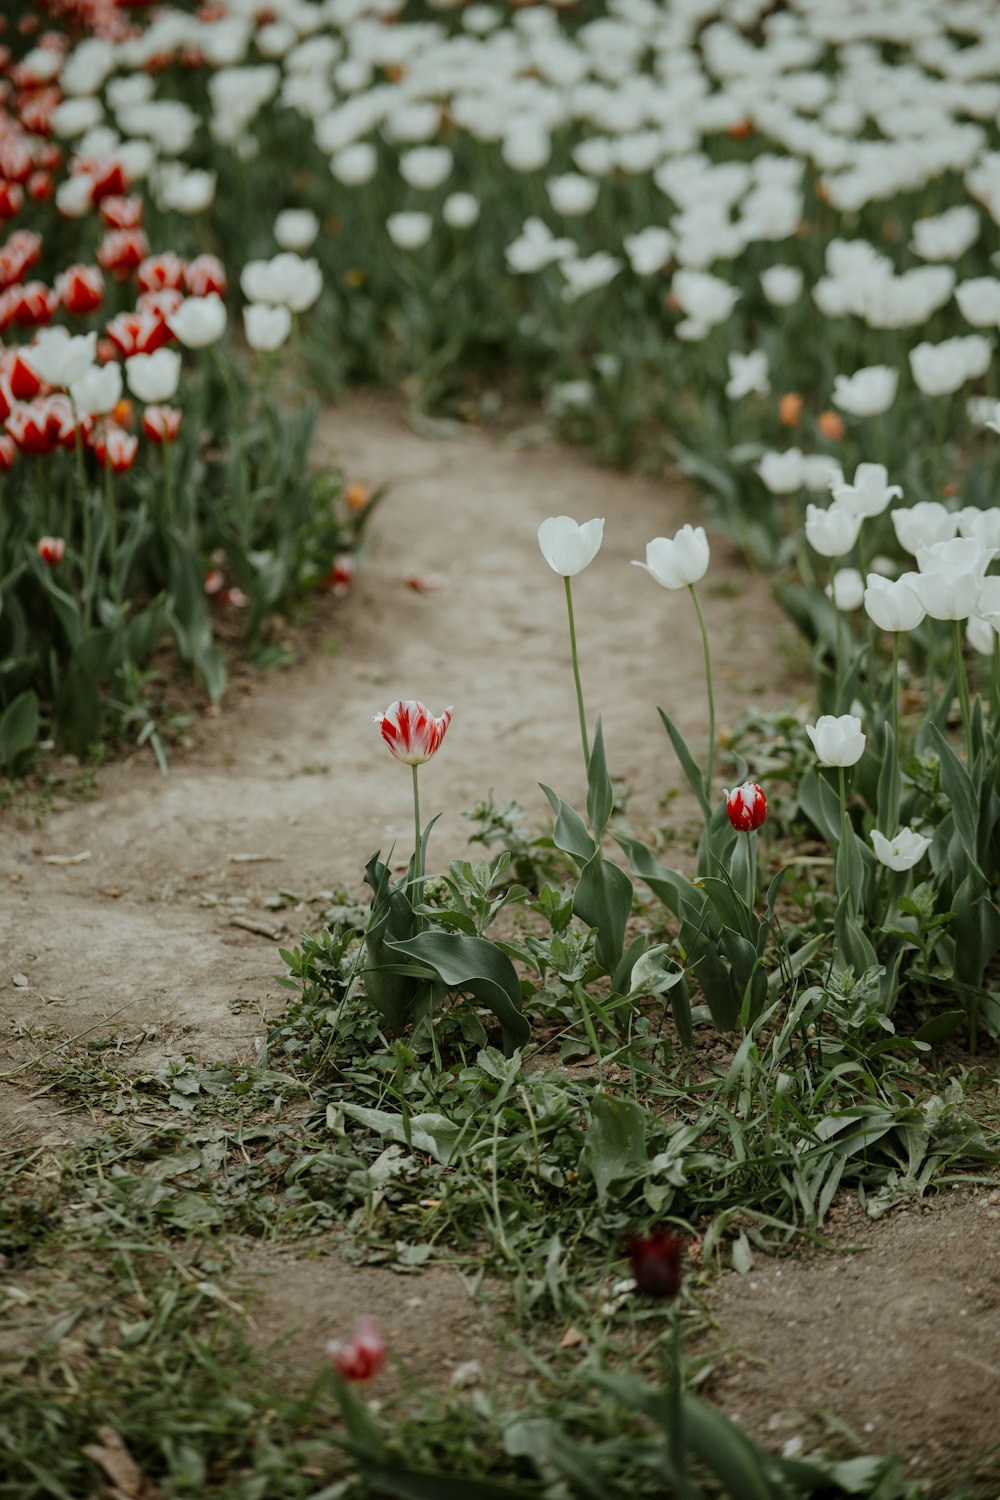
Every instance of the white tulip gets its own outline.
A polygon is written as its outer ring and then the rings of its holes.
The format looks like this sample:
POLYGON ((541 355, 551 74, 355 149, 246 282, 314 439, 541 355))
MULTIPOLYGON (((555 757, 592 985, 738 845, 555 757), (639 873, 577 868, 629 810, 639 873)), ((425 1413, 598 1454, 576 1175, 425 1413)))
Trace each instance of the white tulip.
POLYGON ((23 346, 20 352, 25 361, 45 384, 66 388, 80 380, 95 361, 97 332, 75 337, 60 325, 40 330, 31 345, 23 346))
POLYGON ((937 501, 923 501, 911 507, 893 509, 890 517, 900 546, 911 555, 915 555, 920 547, 926 547, 955 536, 959 518, 937 501))
POLYGON ((896 580, 892 581, 876 573, 868 573, 863 605, 869 617, 879 629, 890 632, 908 631, 914 629, 924 618, 926 612, 917 593, 910 583, 915 574, 904 574, 896 580))
POLYGON ((859 608, 863 604, 865 593, 865 584, 860 572, 854 568, 842 568, 835 572, 830 584, 826 587, 825 592, 839 611, 848 612, 859 608))
POLYGON ((550 201, 555 212, 567 217, 578 217, 591 213, 596 203, 599 191, 599 184, 591 178, 575 173, 568 173, 561 176, 549 179, 546 186, 550 201))
POLYGON ((225 304, 217 293, 212 292, 203 297, 187 297, 181 304, 177 311, 167 318, 167 324, 173 334, 184 347, 194 349, 206 347, 216 342, 224 333, 227 323, 227 312, 225 304))
POLYGON ((647 542, 645 562, 633 561, 632 565, 642 567, 662 586, 668 589, 678 589, 692 585, 701 579, 707 571, 710 555, 710 548, 704 529, 688 524, 679 529, 673 538, 659 537, 647 542))
POLYGON ((454 192, 447 197, 442 207, 442 218, 449 227, 458 230, 467 229, 476 224, 480 215, 480 202, 473 194, 466 192, 454 192))
POLYGON ((274 234, 277 244, 283 249, 297 252, 306 250, 313 244, 319 232, 320 225, 317 216, 309 209, 285 209, 277 215, 274 226, 274 234))
POLYGON ((115 360, 103 365, 92 365, 81 378, 69 387, 70 397, 77 412, 81 415, 94 417, 109 414, 121 399, 123 384, 121 367, 115 360))
POLYGON ((568 516, 547 517, 538 528, 538 542, 544 558, 552 569, 563 577, 575 576, 589 565, 601 547, 603 536, 604 518, 594 519, 580 525, 568 516))
POLYGON ((400 172, 406 182, 412 187, 427 191, 437 188, 449 177, 453 164, 453 154, 448 147, 427 145, 415 148, 402 155, 400 159, 400 172))
POLYGON ((890 840, 877 830, 872 830, 870 836, 876 858, 883 865, 897 872, 908 871, 916 865, 926 852, 932 841, 929 837, 918 834, 908 826, 903 826, 890 840))
POLYGON ((803 455, 800 449, 794 447, 783 452, 773 451, 764 452, 757 465, 757 472, 768 490, 773 494, 778 495, 795 493, 803 487, 803 455))
POLYGON ((861 462, 857 467, 853 485, 841 484, 833 486, 832 495, 835 503, 864 518, 874 517, 882 513, 893 499, 901 498, 902 490, 900 485, 887 485, 887 469, 883 464, 861 462))
POLYGON ((834 377, 833 404, 850 415, 861 416, 880 415, 889 409, 895 399, 898 385, 898 371, 888 366, 872 366, 860 369, 850 376, 838 375, 834 377))
POLYGON ((820 716, 815 725, 807 725, 806 729, 820 762, 826 766, 845 767, 855 764, 864 752, 866 738, 861 727, 861 720, 854 715, 846 714, 840 716, 826 715, 820 716))
POLYGON ((125 377, 131 393, 146 404, 158 404, 171 400, 176 393, 181 373, 181 356, 175 351, 164 347, 151 354, 136 354, 125 360, 125 377))
POLYGON ((271 352, 282 346, 288 338, 291 328, 291 314, 287 306, 250 303, 243 311, 244 330, 249 346, 259 352, 271 352))
POLYGON ((862 517, 835 503, 825 509, 809 504, 806 511, 805 531, 808 542, 815 551, 823 556, 833 558, 842 556, 849 552, 856 543, 861 524, 862 517))
POLYGON ((762 289, 767 300, 773 305, 779 307, 787 307, 797 301, 801 295, 804 281, 803 273, 798 267, 782 264, 776 264, 762 272, 760 278, 762 289))
POLYGON ((429 242, 433 228, 433 219, 429 214, 418 211, 398 211, 388 216, 386 226, 390 239, 398 248, 406 250, 418 250, 429 242))

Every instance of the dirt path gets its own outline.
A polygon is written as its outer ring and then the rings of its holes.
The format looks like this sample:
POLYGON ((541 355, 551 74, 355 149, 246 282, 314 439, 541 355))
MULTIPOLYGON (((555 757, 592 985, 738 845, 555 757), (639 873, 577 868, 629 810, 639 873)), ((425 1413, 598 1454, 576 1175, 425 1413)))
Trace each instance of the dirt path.
MULTIPOLYGON (((683 782, 654 709, 663 703, 697 744, 706 732, 700 638, 687 593, 668 593, 630 564, 653 535, 669 534, 696 514, 694 499, 663 483, 596 470, 572 451, 551 443, 528 450, 475 431, 459 441, 428 441, 406 428, 396 402, 369 397, 328 416, 321 441, 352 478, 390 486, 350 598, 330 608, 327 647, 299 666, 256 680, 252 696, 231 691, 218 718, 198 721, 193 749, 176 757, 165 782, 145 755, 101 772, 98 801, 68 807, 39 828, 5 826, 0 917, 6 970, 28 978, 29 987, 5 991, 15 1016, 71 1034, 113 1016, 110 1027, 144 1050, 217 1056, 254 1047, 253 1009, 274 997, 275 945, 230 924, 234 913, 275 924, 261 902, 281 887, 308 893, 340 884, 359 888, 367 856, 394 843, 405 860, 412 845, 411 778, 383 747, 371 717, 398 697, 419 697, 436 711, 453 703, 454 719, 443 748, 421 777, 424 817, 443 812, 431 845, 431 865, 464 854, 470 826, 461 815, 489 790, 522 803, 540 829, 550 816, 538 780, 581 803, 583 784, 561 580, 544 564, 534 534, 545 515, 606 516, 605 548, 574 588, 587 712, 603 712, 610 767, 636 791, 630 811, 639 825, 655 826, 659 799, 683 782), (403 582, 410 575, 438 575, 441 589, 420 595, 403 582), (80 864, 55 866, 44 859, 90 852, 80 864)), ((705 591, 717 667, 720 722, 724 723, 758 692, 775 704, 788 698, 780 669, 791 634, 770 601, 767 579, 742 573, 733 594, 735 554, 719 539, 705 591)), ((285 942, 310 919, 286 912, 285 942)))
MULTIPOLYGON (((492 787, 498 801, 516 797, 540 828, 548 819, 540 779, 580 803, 582 779, 561 586, 537 552, 536 527, 549 513, 607 517, 605 549, 575 587, 584 686, 591 718, 602 711, 611 770, 633 789, 630 817, 647 831, 664 820, 659 801, 683 782, 654 710, 662 703, 698 749, 706 732, 700 641, 691 602, 627 566, 651 538, 697 518, 697 501, 678 486, 605 472, 553 442, 530 448, 476 431, 452 442, 430 441, 407 429, 393 400, 364 396, 325 420, 322 443, 354 480, 390 486, 350 599, 322 604, 326 643, 298 666, 257 680, 251 693, 231 692, 219 717, 200 719, 164 782, 144 755, 102 771, 97 801, 69 805, 37 826, 6 816, 0 857, 0 984, 4 1002, 0 1072, 64 1037, 93 1028, 143 1069, 172 1056, 253 1058, 262 1014, 280 1004, 276 942, 231 924, 234 915, 283 926, 284 942, 315 921, 313 910, 274 912, 263 903, 281 887, 309 893, 343 883, 358 890, 365 859, 396 840, 404 859, 410 850, 410 778, 382 746, 370 718, 400 695, 456 709, 444 748, 422 776, 425 815, 443 811, 432 842, 432 866, 464 853, 469 826, 461 815, 492 787), (421 595, 403 582, 411 574, 439 574, 441 589, 421 595), (86 854, 79 864, 47 864, 46 857, 86 854)), ((914 1423, 913 1371, 939 1370, 958 1401, 970 1381, 996 1392, 997 1361, 980 1338, 963 1364, 957 1351, 975 1308, 987 1341, 999 1339, 996 1253, 948 1279, 949 1254, 974 1225, 986 1227, 986 1203, 943 1197, 930 1215, 912 1214, 904 1242, 892 1226, 857 1226, 881 1250, 849 1260, 849 1275, 833 1275, 840 1261, 770 1264, 749 1278, 724 1280, 717 1291, 721 1345, 741 1345, 761 1358, 718 1387, 725 1404, 777 1443, 795 1436, 817 1404, 857 1423, 863 1439, 880 1446, 894 1430, 920 1473, 931 1468, 955 1425, 953 1400, 914 1423), (854 1329, 816 1390, 803 1384, 802 1358, 812 1359, 818 1302, 827 1323, 854 1329), (933 1288, 916 1307, 904 1299, 917 1264, 932 1268, 933 1288), (894 1360, 882 1358, 890 1324, 894 1360), (837 1310, 848 1285, 850 1318, 837 1310)), ((386 1271, 260 1247, 250 1258, 264 1288, 254 1316, 263 1339, 311 1320, 300 1358, 322 1337, 339 1331, 345 1311, 377 1302, 396 1350, 432 1381, 478 1351, 480 1318, 451 1272, 401 1280, 386 1271)), ((723 726, 751 701, 778 706, 796 697, 794 638, 770 600, 768 580, 748 574, 726 543, 713 537, 713 561, 704 588, 723 726)), ((75 1122, 13 1080, 0 1085, 0 1114, 9 1129, 55 1142, 71 1136, 75 1122)), ((993 1436, 987 1400, 960 1431, 969 1452, 993 1436)))

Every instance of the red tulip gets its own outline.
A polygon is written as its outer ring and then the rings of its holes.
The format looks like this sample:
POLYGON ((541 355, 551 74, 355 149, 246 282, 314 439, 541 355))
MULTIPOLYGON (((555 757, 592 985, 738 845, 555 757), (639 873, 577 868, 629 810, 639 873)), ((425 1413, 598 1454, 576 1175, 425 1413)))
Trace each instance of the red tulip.
POLYGON ((166 405, 150 405, 144 409, 142 421, 143 434, 152 442, 159 445, 175 441, 178 435, 182 414, 180 410, 166 405))
POLYGON ((7 219, 15 217, 22 207, 24 200, 24 192, 19 184, 4 179, 0 181, 0 219, 7 219))
POLYGON ((108 337, 126 359, 139 353, 147 354, 154 352, 170 341, 170 331, 162 317, 152 312, 121 313, 105 326, 108 337))
POLYGON ((99 464, 102 468, 111 468, 114 473, 122 473, 130 469, 134 462, 138 448, 138 438, 112 423, 105 423, 94 435, 91 445, 99 464))
MULTIPOLYGON (((95 204, 100 204, 104 198, 124 196, 128 191, 130 183, 123 167, 117 160, 85 160, 74 163, 74 170, 85 172, 92 180, 92 199, 95 204)), ((148 247, 143 253, 148 253, 148 247)))
POLYGON ((683 1257, 686 1244, 685 1237, 658 1228, 648 1236, 633 1235, 629 1237, 628 1245, 631 1268, 638 1290, 648 1295, 661 1298, 672 1298, 677 1296, 681 1286, 683 1257))
POLYGON ((23 141, 13 134, 0 141, 0 176, 9 181, 23 186, 27 181, 33 168, 33 158, 23 141))
POLYGON ((47 201, 52 197, 54 190, 54 183, 50 173, 43 170, 36 170, 30 175, 27 185, 28 195, 35 201, 42 202, 47 201))
POLYGON ((327 1351, 333 1360, 338 1374, 343 1380, 354 1383, 370 1381, 385 1365, 386 1347, 377 1324, 372 1317, 361 1317, 352 1342, 348 1345, 333 1342, 327 1346, 327 1351))
POLYGON ((29 402, 13 404, 5 424, 8 434, 22 452, 34 455, 43 455, 51 452, 65 440, 66 419, 68 414, 70 439, 75 436, 72 409, 67 397, 44 397, 29 402))
POLYGON ((214 292, 224 298, 227 288, 227 279, 225 269, 218 258, 210 254, 202 254, 187 263, 185 274, 186 290, 193 296, 202 297, 214 292))
POLYGON ((64 559, 66 544, 64 538, 51 536, 43 536, 38 541, 36 547, 37 555, 47 566, 52 567, 58 566, 64 559))
MULTIPOLYGON (((142 292, 137 299, 137 310, 143 313, 151 313, 165 322, 177 312, 185 299, 182 292, 175 288, 166 287, 159 290, 142 292)), ((174 338, 168 324, 167 333, 169 338, 174 338)))
POLYGON ((14 400, 27 403, 40 394, 43 388, 43 383, 33 368, 23 357, 22 350, 16 347, 3 350, 0 354, 0 378, 14 400))
POLYGON ((0 437, 0 473, 7 473, 16 461, 17 449, 13 439, 4 432, 0 437))
POLYGON ((440 746, 451 719, 453 708, 446 708, 438 719, 421 702, 413 700, 397 700, 382 714, 375 716, 373 721, 379 724, 383 738, 394 756, 403 763, 413 766, 423 764, 435 754, 440 746))
POLYGON ((40 259, 42 251, 42 242, 40 236, 31 231, 21 229, 13 232, 4 246, 0 248, 0 286, 11 286, 22 281, 26 273, 40 259))
POLYGON ((141 292, 158 292, 164 289, 181 289, 184 283, 185 267, 184 261, 172 251, 155 256, 147 256, 137 268, 137 281, 141 292))
POLYGON ((106 234, 97 251, 97 258, 101 267, 120 280, 126 280, 148 255, 149 245, 147 237, 142 229, 113 230, 106 234))
POLYGON ((104 295, 104 283, 98 268, 81 265, 72 265, 56 279, 56 290, 64 306, 70 314, 81 316, 94 311, 101 306, 104 295))
POLYGON ((767 808, 765 793, 758 784, 748 781, 741 786, 731 791, 725 791, 728 818, 733 827, 741 831, 751 831, 759 828, 765 821, 767 808))
POLYGON ((141 227, 143 213, 143 199, 133 196, 114 195, 103 198, 99 206, 100 215, 104 223, 111 229, 132 229, 141 227))
POLYGON ((58 307, 58 299, 55 292, 40 281, 32 281, 8 289, 11 300, 11 318, 22 325, 32 327, 49 323, 58 307))

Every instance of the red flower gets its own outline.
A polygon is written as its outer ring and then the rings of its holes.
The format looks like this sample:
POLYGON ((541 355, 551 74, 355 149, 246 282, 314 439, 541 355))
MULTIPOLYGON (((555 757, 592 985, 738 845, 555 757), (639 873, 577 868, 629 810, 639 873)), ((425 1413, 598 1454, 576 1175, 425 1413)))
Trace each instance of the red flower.
POLYGON ((682 1278, 682 1264, 686 1243, 685 1237, 658 1228, 647 1236, 633 1235, 628 1238, 628 1249, 631 1268, 638 1290, 648 1295, 661 1298, 675 1298, 679 1292, 682 1278))
POLYGON ((372 1379, 385 1365, 386 1347, 377 1324, 372 1317, 361 1317, 352 1341, 348 1346, 333 1341, 327 1347, 327 1351, 333 1360, 338 1374, 343 1380, 350 1382, 365 1382, 372 1379))
MULTIPOLYGON (((183 293, 178 289, 166 287, 159 290, 142 292, 137 299, 137 311, 152 314, 165 322, 177 312, 184 300, 183 293)), ((174 338, 168 325, 167 330, 168 338, 174 338)))
POLYGON ((413 766, 425 763, 437 752, 451 720, 452 708, 446 708, 438 719, 421 702, 413 700, 397 700, 382 714, 374 716, 374 722, 379 724, 383 738, 394 756, 405 764, 413 766))
POLYGON ((37 326, 49 323, 58 307, 58 299, 56 293, 40 281, 33 281, 10 288, 10 318, 24 326, 37 326))
POLYGON ((157 256, 147 256, 138 267, 137 280, 141 292, 158 292, 167 288, 180 290, 184 285, 185 262, 173 252, 167 252, 157 256))
POLYGON ((28 181, 33 165, 33 158, 23 141, 16 136, 12 135, 0 141, 0 176, 11 182, 23 185, 28 181))
POLYGON ((151 354, 171 340, 170 331, 162 317, 152 312, 121 313, 107 324, 106 331, 108 337, 126 359, 137 353, 151 354))
POLYGON ((58 88, 46 88, 37 90, 19 102, 18 114, 24 128, 32 134, 46 136, 50 134, 52 112, 62 99, 58 88))
POLYGON ((51 174, 43 170, 36 170, 30 175, 27 185, 28 194, 35 201, 47 201, 53 196, 54 186, 51 174))
POLYGON ((741 831, 751 831, 759 828, 765 821, 767 808, 765 794, 761 786, 748 780, 741 787, 725 792, 728 818, 733 827, 741 831))
POLYGON ((97 251, 97 258, 100 265, 117 279, 125 281, 149 253, 149 242, 143 230, 134 228, 110 231, 104 238, 97 251))
POLYGON ((44 384, 33 368, 24 358, 21 348, 10 348, 0 352, 0 379, 15 401, 24 402, 30 401, 40 394, 44 384))
POLYGON ((187 291, 193 296, 202 297, 214 292, 221 297, 225 296, 227 288, 227 279, 224 267, 216 256, 209 254, 202 254, 187 263, 185 274, 185 283, 187 291))
POLYGON ((118 195, 103 198, 99 207, 100 215, 104 223, 111 229, 131 229, 140 227, 143 215, 143 201, 140 197, 118 195))
POLYGON ((356 572, 356 566, 354 558, 351 554, 341 554, 335 558, 334 562, 329 572, 318 585, 322 591, 330 591, 337 597, 346 594, 352 583, 356 572))
POLYGON ((101 306, 104 295, 104 285, 102 276, 97 268, 83 265, 72 265, 56 279, 56 291, 67 311, 73 315, 82 316, 94 311, 101 306))
POLYGON ((0 180, 0 219, 14 218, 23 206, 24 193, 20 185, 4 180, 0 180))
POLYGON ((133 465, 138 448, 138 438, 113 423, 108 422, 96 431, 90 443, 99 464, 103 468, 111 468, 115 474, 129 470, 133 465))
POLYGON ((150 405, 144 409, 142 421, 143 434, 152 442, 159 445, 175 441, 178 435, 182 414, 180 410, 166 405, 150 405))
MULTIPOLYGON (((34 455, 43 455, 52 452, 63 439, 63 420, 65 413, 58 407, 51 404, 60 398, 38 398, 28 403, 16 403, 11 409, 5 423, 8 434, 22 452, 34 455)), ((72 412, 67 398, 62 398, 70 412, 70 432, 74 431, 72 424, 72 412)))
POLYGON ((7 473, 12 467, 17 457, 17 447, 12 438, 5 433, 0 435, 0 473, 7 473))
MULTIPOLYGON (((120 162, 112 159, 100 160, 91 159, 81 160, 77 159, 73 164, 72 170, 76 173, 83 173, 90 177, 92 186, 92 202, 99 205, 105 198, 124 196, 128 191, 130 184, 124 168, 120 162)), ((148 253, 148 249, 142 253, 148 253)))
POLYGON ((37 555, 47 566, 52 567, 58 566, 64 559, 66 544, 64 538, 51 536, 43 536, 38 541, 36 547, 37 555))

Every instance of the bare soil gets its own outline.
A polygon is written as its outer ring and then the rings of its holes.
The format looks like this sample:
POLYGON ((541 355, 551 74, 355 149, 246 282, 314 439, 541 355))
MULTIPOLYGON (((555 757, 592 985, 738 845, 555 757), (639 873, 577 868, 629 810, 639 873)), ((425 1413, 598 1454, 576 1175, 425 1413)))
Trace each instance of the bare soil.
MULTIPOLYGON (((631 787, 630 818, 645 831, 689 817, 681 775, 654 709, 664 706, 699 753, 707 734, 701 646, 691 601, 627 566, 654 537, 698 516, 697 497, 680 483, 601 471, 559 444, 471 430, 457 441, 430 440, 407 428, 396 400, 363 395, 325 419, 321 450, 356 482, 390 486, 349 598, 320 601, 305 632, 313 649, 289 669, 245 678, 216 716, 200 715, 165 780, 144 752, 102 770, 96 801, 66 804, 37 823, 16 809, 4 817, 0 872, 1 1118, 9 1135, 54 1144, 94 1125, 69 1116, 17 1067, 85 1032, 145 1069, 171 1057, 253 1059, 265 1016, 281 1006, 277 947, 315 920, 307 907, 274 911, 265 904, 281 887, 308 895, 343 884, 358 891, 363 864, 376 849, 407 859, 412 843, 409 775, 384 750, 371 717, 400 696, 456 711, 444 747, 421 777, 424 816, 442 812, 431 843, 431 866, 467 853, 465 812, 492 787, 498 801, 517 798, 540 828, 549 817, 539 780, 579 804, 584 790, 561 581, 544 566, 534 535, 546 515, 606 516, 605 548, 573 588, 588 713, 602 712, 611 771, 631 787), (418 593, 406 579, 437 574, 440 588, 418 593), (232 924, 235 917, 271 927, 273 938, 232 924)), ((864 1249, 759 1263, 748 1277, 723 1276, 709 1298, 721 1349, 743 1350, 715 1376, 714 1395, 776 1446, 810 1429, 817 1406, 852 1424, 874 1449, 891 1436, 917 1473, 935 1474, 995 1441, 1000 1351, 1000 1221, 981 1191, 969 1191, 871 1223, 846 1211, 844 1240, 864 1249)), ((247 1265, 257 1337, 288 1365, 309 1368, 362 1307, 381 1313, 395 1347, 422 1379, 439 1384, 491 1342, 486 1317, 453 1272, 438 1269, 405 1277, 306 1250, 256 1247, 247 1265)), ((776 707, 806 696, 795 637, 772 601, 767 578, 750 573, 723 539, 716 537, 703 593, 713 645, 720 726, 752 702, 776 707)))

